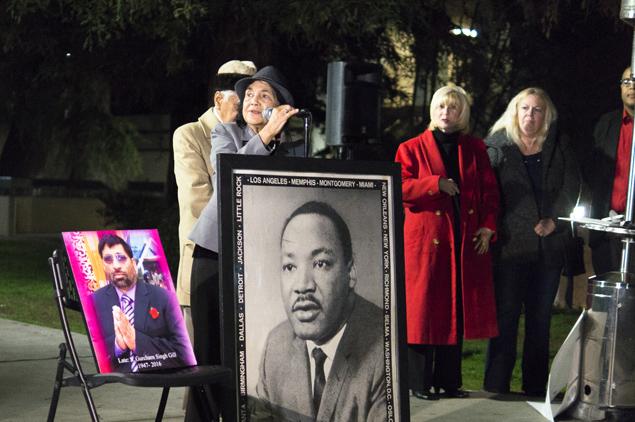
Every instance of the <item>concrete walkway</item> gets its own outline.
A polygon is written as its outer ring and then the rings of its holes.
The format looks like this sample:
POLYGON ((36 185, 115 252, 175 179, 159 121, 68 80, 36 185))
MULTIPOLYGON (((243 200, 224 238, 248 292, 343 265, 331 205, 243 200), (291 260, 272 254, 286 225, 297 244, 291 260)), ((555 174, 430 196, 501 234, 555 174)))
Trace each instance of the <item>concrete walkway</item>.
MULTIPOLYGON (((0 345, 0 421, 43 421, 47 418, 55 374, 59 343, 64 340, 61 330, 40 327, 0 318, 0 331, 2 338, 0 345)), ((432 402, 411 398, 411 421, 485 422, 510 421, 545 422, 544 418, 525 402, 525 398, 520 396, 498 396, 474 391, 469 399, 448 399, 432 402)), ((161 393, 161 389, 137 388, 117 384, 104 386, 91 390, 99 413, 103 421, 153 421, 161 393)), ((62 389, 55 420, 69 422, 91 420, 79 387, 62 389)), ((163 420, 178 421, 183 419, 182 404, 184 389, 172 389, 163 420)), ((95 368, 86 336, 76 335, 84 369, 89 372, 95 368)))

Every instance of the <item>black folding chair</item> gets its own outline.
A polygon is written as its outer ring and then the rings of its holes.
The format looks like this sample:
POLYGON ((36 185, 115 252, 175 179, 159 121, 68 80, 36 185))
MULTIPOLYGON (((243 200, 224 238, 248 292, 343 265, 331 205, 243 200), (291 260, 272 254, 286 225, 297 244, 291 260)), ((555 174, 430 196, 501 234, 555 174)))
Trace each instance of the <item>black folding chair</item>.
POLYGON ((68 322, 66 311, 71 310, 84 314, 76 287, 65 260, 55 250, 49 260, 54 282, 55 296, 65 340, 60 344, 56 377, 48 417, 49 422, 54 420, 61 388, 70 386, 81 387, 92 421, 98 421, 99 417, 90 390, 108 383, 122 383, 130 386, 143 387, 161 387, 163 390, 155 420, 161 422, 171 387, 191 387, 190 394, 196 395, 196 403, 200 406, 199 411, 206 420, 215 421, 219 420, 219 408, 207 385, 226 385, 230 378, 230 368, 212 365, 206 366, 202 365, 172 370, 140 373, 123 373, 117 372, 88 374, 83 371, 68 322), (70 372, 70 376, 64 376, 65 370, 70 372), (66 358, 69 353, 70 359, 66 358))

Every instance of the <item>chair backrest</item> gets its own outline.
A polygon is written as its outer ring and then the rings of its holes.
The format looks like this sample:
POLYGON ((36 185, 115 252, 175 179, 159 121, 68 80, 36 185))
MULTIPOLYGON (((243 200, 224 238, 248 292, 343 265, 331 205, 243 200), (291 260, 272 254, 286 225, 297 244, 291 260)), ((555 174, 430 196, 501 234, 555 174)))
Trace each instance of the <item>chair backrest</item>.
MULTIPOLYGON (((79 359, 68 317, 66 309, 78 312, 82 319, 86 329, 86 324, 81 303, 78 292, 71 273, 65 253, 54 250, 51 257, 49 257, 49 264, 51 268, 54 286, 56 302, 62 328, 68 351, 74 365, 79 371, 81 378, 84 374, 79 359)), ((89 342, 93 355, 96 369, 97 363, 94 352, 92 342, 89 342)))
POLYGON ((99 373, 120 372, 148 372, 196 365, 196 360, 172 280, 167 261, 157 229, 129 230, 74 231, 62 233, 66 252, 63 260, 60 252, 57 260, 59 264, 58 282, 66 299, 63 303, 73 309, 81 309, 84 319, 99 373), (62 264, 67 258, 68 270, 62 264))
MULTIPOLYGON (((219 406, 210 387, 214 386, 218 390, 229 383, 231 372, 228 368, 217 366, 192 366, 140 373, 125 372, 85 373, 81 365, 68 318, 67 310, 75 311, 81 314, 86 328, 86 320, 78 289, 65 253, 56 250, 49 259, 55 291, 55 297, 65 341, 61 344, 56 377, 48 418, 49 422, 54 420, 61 388, 69 386, 81 387, 92 421, 98 421, 97 407, 94 402, 90 390, 108 383, 120 383, 137 387, 163 387, 163 392, 158 406, 155 420, 161 421, 166 407, 170 387, 192 387, 189 392, 193 395, 192 406, 188 405, 188 412, 192 411, 201 416, 197 419, 216 421, 219 419, 219 406), (70 372, 71 376, 65 377, 64 372, 70 372), (68 362, 67 352, 70 358, 68 362)), ((99 368, 93 344, 89 341, 95 363, 95 368, 99 368)))
POLYGON ((67 260, 64 253, 60 254, 58 250, 54 250, 52 255, 49 259, 52 265, 53 275, 56 291, 62 295, 64 302, 64 306, 73 310, 80 312, 82 311, 80 299, 75 285, 71 280, 72 275, 70 273, 67 260))

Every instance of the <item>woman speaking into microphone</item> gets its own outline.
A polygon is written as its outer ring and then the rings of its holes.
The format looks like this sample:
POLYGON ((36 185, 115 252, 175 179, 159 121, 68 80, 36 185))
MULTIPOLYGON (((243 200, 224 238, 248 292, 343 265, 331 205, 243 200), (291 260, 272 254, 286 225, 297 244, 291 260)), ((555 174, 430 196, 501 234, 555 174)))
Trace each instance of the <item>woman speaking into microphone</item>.
MULTIPOLYGON (((284 77, 274 66, 266 66, 251 77, 240 79, 235 86, 235 90, 239 97, 242 110, 236 123, 222 123, 215 126, 211 136, 211 162, 214 168, 211 178, 213 187, 213 194, 203 210, 189 237, 195 244, 191 277, 191 307, 194 337, 194 350, 198 363, 203 365, 220 364, 220 324, 219 305, 218 218, 217 199, 216 158, 218 154, 231 153, 267 156, 273 154, 278 144, 277 140, 289 118, 297 114, 299 110, 294 107, 294 101, 284 77)), ((196 420, 194 403, 190 394, 186 420, 196 420)))

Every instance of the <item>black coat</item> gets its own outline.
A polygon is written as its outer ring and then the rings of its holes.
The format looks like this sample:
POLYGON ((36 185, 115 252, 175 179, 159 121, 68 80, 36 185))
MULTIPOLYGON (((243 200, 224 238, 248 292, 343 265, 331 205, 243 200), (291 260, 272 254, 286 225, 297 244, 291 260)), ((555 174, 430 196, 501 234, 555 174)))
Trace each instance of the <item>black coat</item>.
POLYGON ((553 267, 561 266, 564 262, 564 251, 565 241, 571 236, 569 223, 559 222, 558 217, 568 217, 575 205, 579 193, 580 183, 579 171, 574 153, 569 144, 567 137, 559 134, 554 123, 551 127, 542 149, 542 204, 539 210, 536 202, 532 185, 519 148, 503 131, 496 132, 485 139, 491 163, 497 177, 501 194, 500 220, 498 226, 497 240, 493 245, 496 264, 534 262, 539 261, 541 248, 546 264, 553 267), (534 231, 534 227, 541 218, 552 218, 557 224, 556 231, 544 238, 539 237, 534 231))
MULTIPOLYGON (((591 217, 600 219, 608 216, 609 212, 614 179, 617 150, 622 122, 623 109, 604 114, 595 126, 594 133, 593 146, 589 155, 586 159, 584 169, 586 183, 589 185, 591 193, 591 217)), ((589 243, 592 247, 605 236, 605 232, 589 231, 589 243)))

